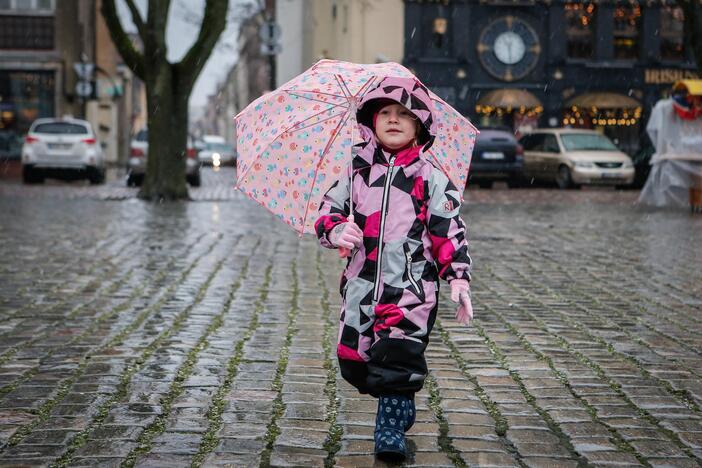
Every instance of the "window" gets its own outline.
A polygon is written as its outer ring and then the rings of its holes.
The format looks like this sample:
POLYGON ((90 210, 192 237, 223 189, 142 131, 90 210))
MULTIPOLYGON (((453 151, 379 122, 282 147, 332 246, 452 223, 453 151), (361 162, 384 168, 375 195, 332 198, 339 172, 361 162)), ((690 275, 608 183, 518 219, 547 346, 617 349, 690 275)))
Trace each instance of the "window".
POLYGON ((54 48, 54 20, 53 16, 22 16, 0 15, 0 49, 33 50, 50 50, 54 48))
POLYGON ((594 47, 594 22, 596 7, 592 2, 578 3, 573 2, 565 4, 565 17, 567 28, 567 57, 577 59, 589 59, 593 57, 594 47))
POLYGON ((561 140, 566 151, 616 151, 617 149, 615 145, 605 136, 597 134, 561 134, 561 140))
POLYGON ((639 53, 639 35, 641 19, 641 9, 637 2, 627 2, 627 4, 617 5, 614 10, 614 27, 613 32, 614 58, 620 60, 634 60, 638 59, 639 53))
POLYGON ((42 123, 37 125, 31 131, 35 133, 50 134, 89 134, 88 130, 85 126, 77 124, 65 122, 50 122, 48 123, 42 123))
POLYGON ((673 61, 681 61, 685 59, 684 48, 684 17, 683 10, 679 7, 664 5, 661 8, 660 41, 660 55, 662 60, 673 61))
POLYGON ((544 135, 543 146, 542 151, 552 153, 558 153, 560 152, 558 144, 555 135, 544 135))
POLYGON ((542 151, 545 134, 532 134, 526 136, 520 140, 520 143, 523 147, 525 151, 542 151))
POLYGON ((15 13, 19 12, 31 14, 32 13, 41 13, 39 14, 53 13, 56 0, 0 0, 0 12, 5 13, 15 13))

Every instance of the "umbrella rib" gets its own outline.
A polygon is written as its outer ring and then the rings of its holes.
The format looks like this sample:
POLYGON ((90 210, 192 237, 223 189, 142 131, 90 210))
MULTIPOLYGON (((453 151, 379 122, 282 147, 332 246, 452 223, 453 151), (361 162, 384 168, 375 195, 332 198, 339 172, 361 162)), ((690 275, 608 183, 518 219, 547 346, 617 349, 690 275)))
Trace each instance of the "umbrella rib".
POLYGON ((294 90, 283 90, 284 92, 289 93, 298 92, 305 93, 318 94, 336 97, 344 100, 348 97, 341 95, 312 90, 296 89, 292 89, 294 90))
POLYGON ((347 113, 348 109, 347 108, 344 112, 335 114, 329 117, 315 122, 300 128, 292 128, 320 114, 315 114, 315 116, 310 117, 302 121, 297 123, 291 127, 287 129, 284 133, 290 130, 290 132, 303 130, 331 119, 335 117, 342 116, 347 113))
POLYGON ((374 76, 372 76, 359 90, 353 97, 357 97, 362 94, 361 93, 365 92, 366 88, 371 86, 369 85, 374 81, 376 77, 374 76))
MULTIPOLYGON (((312 193, 316 184, 316 180, 318 172, 325 155, 331 146, 338 136, 340 132, 338 130, 334 135, 329 141, 320 155, 319 160, 315 169, 315 173, 313 179, 312 185, 310 189, 309 193, 312 193)), ((309 197, 305 208, 305 212, 302 221, 302 227, 304 232, 304 228, 306 221, 307 216, 309 209, 309 205, 310 201, 309 197)), ((349 113, 344 120, 337 126, 337 130, 343 127, 343 126, 350 117, 349 113)))
POLYGON ((347 102, 348 101, 344 101, 341 103, 332 103, 318 99, 311 98, 303 95, 297 95, 290 91, 286 91, 288 94, 312 101, 328 104, 334 107, 344 106, 347 102))
POLYGON ((343 79, 337 74, 334 75, 334 76, 340 88, 344 93, 344 97, 348 99, 348 98, 353 96, 352 94, 346 85, 343 79))

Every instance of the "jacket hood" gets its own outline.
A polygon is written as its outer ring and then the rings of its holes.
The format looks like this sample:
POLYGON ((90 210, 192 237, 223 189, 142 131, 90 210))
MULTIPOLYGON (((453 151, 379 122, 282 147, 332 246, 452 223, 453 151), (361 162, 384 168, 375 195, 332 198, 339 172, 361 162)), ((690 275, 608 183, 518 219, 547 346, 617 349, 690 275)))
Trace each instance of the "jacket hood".
POLYGON ((422 150, 426 151, 432 144, 436 133, 435 122, 433 117, 434 109, 428 89, 415 78, 393 77, 386 77, 376 87, 364 95, 359 105, 357 113, 357 122, 371 129, 373 128, 373 114, 380 106, 385 104, 389 101, 393 101, 403 106, 413 113, 419 120, 422 127, 417 141, 424 146, 422 150))

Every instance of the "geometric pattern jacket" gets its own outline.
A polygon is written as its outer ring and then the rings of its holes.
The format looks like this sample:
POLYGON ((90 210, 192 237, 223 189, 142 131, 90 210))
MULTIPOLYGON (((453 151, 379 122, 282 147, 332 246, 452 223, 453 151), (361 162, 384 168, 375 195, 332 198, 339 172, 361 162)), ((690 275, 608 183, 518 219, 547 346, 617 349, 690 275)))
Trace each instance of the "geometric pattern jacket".
POLYGON ((353 192, 353 213, 355 222, 363 232, 363 246, 353 251, 341 278, 342 309, 337 352, 339 358, 354 361, 370 361, 372 347, 384 339, 410 340, 422 346, 411 346, 424 351, 435 318, 440 278, 450 281, 456 278, 470 280, 471 259, 468 255, 465 224, 459 216, 460 198, 458 191, 445 174, 426 159, 418 146, 393 155, 378 145, 374 134, 359 123, 365 142, 355 147, 355 155, 346 175, 334 183, 323 198, 315 228, 322 247, 334 248, 327 237, 336 225, 346 222, 349 215, 349 195, 353 192), (354 190, 349 190, 350 179, 354 190))

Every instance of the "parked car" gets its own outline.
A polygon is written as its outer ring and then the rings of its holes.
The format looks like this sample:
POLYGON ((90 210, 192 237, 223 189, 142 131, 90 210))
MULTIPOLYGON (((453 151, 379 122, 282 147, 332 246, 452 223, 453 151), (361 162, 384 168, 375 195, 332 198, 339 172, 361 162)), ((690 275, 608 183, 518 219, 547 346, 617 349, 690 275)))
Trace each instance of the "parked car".
POLYGON ((91 125, 88 121, 70 118, 41 118, 33 122, 25 138, 22 148, 22 159, 23 181, 27 183, 42 183, 46 177, 70 179, 87 178, 91 184, 98 184, 104 182, 105 174, 105 164, 102 150, 91 125))
POLYGON ((235 165, 236 161, 236 153, 232 145, 226 142, 224 138, 220 136, 210 135, 205 135, 202 140, 201 144, 201 148, 198 154, 199 161, 204 165, 210 165, 217 167, 227 165, 235 165))
MULTIPOLYGON (((145 174, 148 155, 148 129, 143 129, 136 133, 130 144, 130 154, 128 162, 127 175, 127 186, 140 186, 143 182, 145 174)), ((197 158, 197 152, 192 139, 189 135, 187 140, 186 167, 186 180, 188 184, 195 187, 199 187, 201 183, 200 170, 200 164, 197 158)))
POLYGON ((593 130, 566 128, 556 129, 537 129, 522 137, 519 142, 524 148, 524 174, 527 180, 536 180, 556 183, 561 189, 578 187, 582 184, 603 184, 623 186, 629 185, 634 181, 635 170, 631 158, 621 151, 605 136, 593 130))
POLYGON ((512 133, 505 128, 482 128, 476 140, 470 165, 468 185, 475 183, 482 188, 491 188, 494 181, 506 181, 509 187, 518 185, 523 169, 523 150, 512 133))

